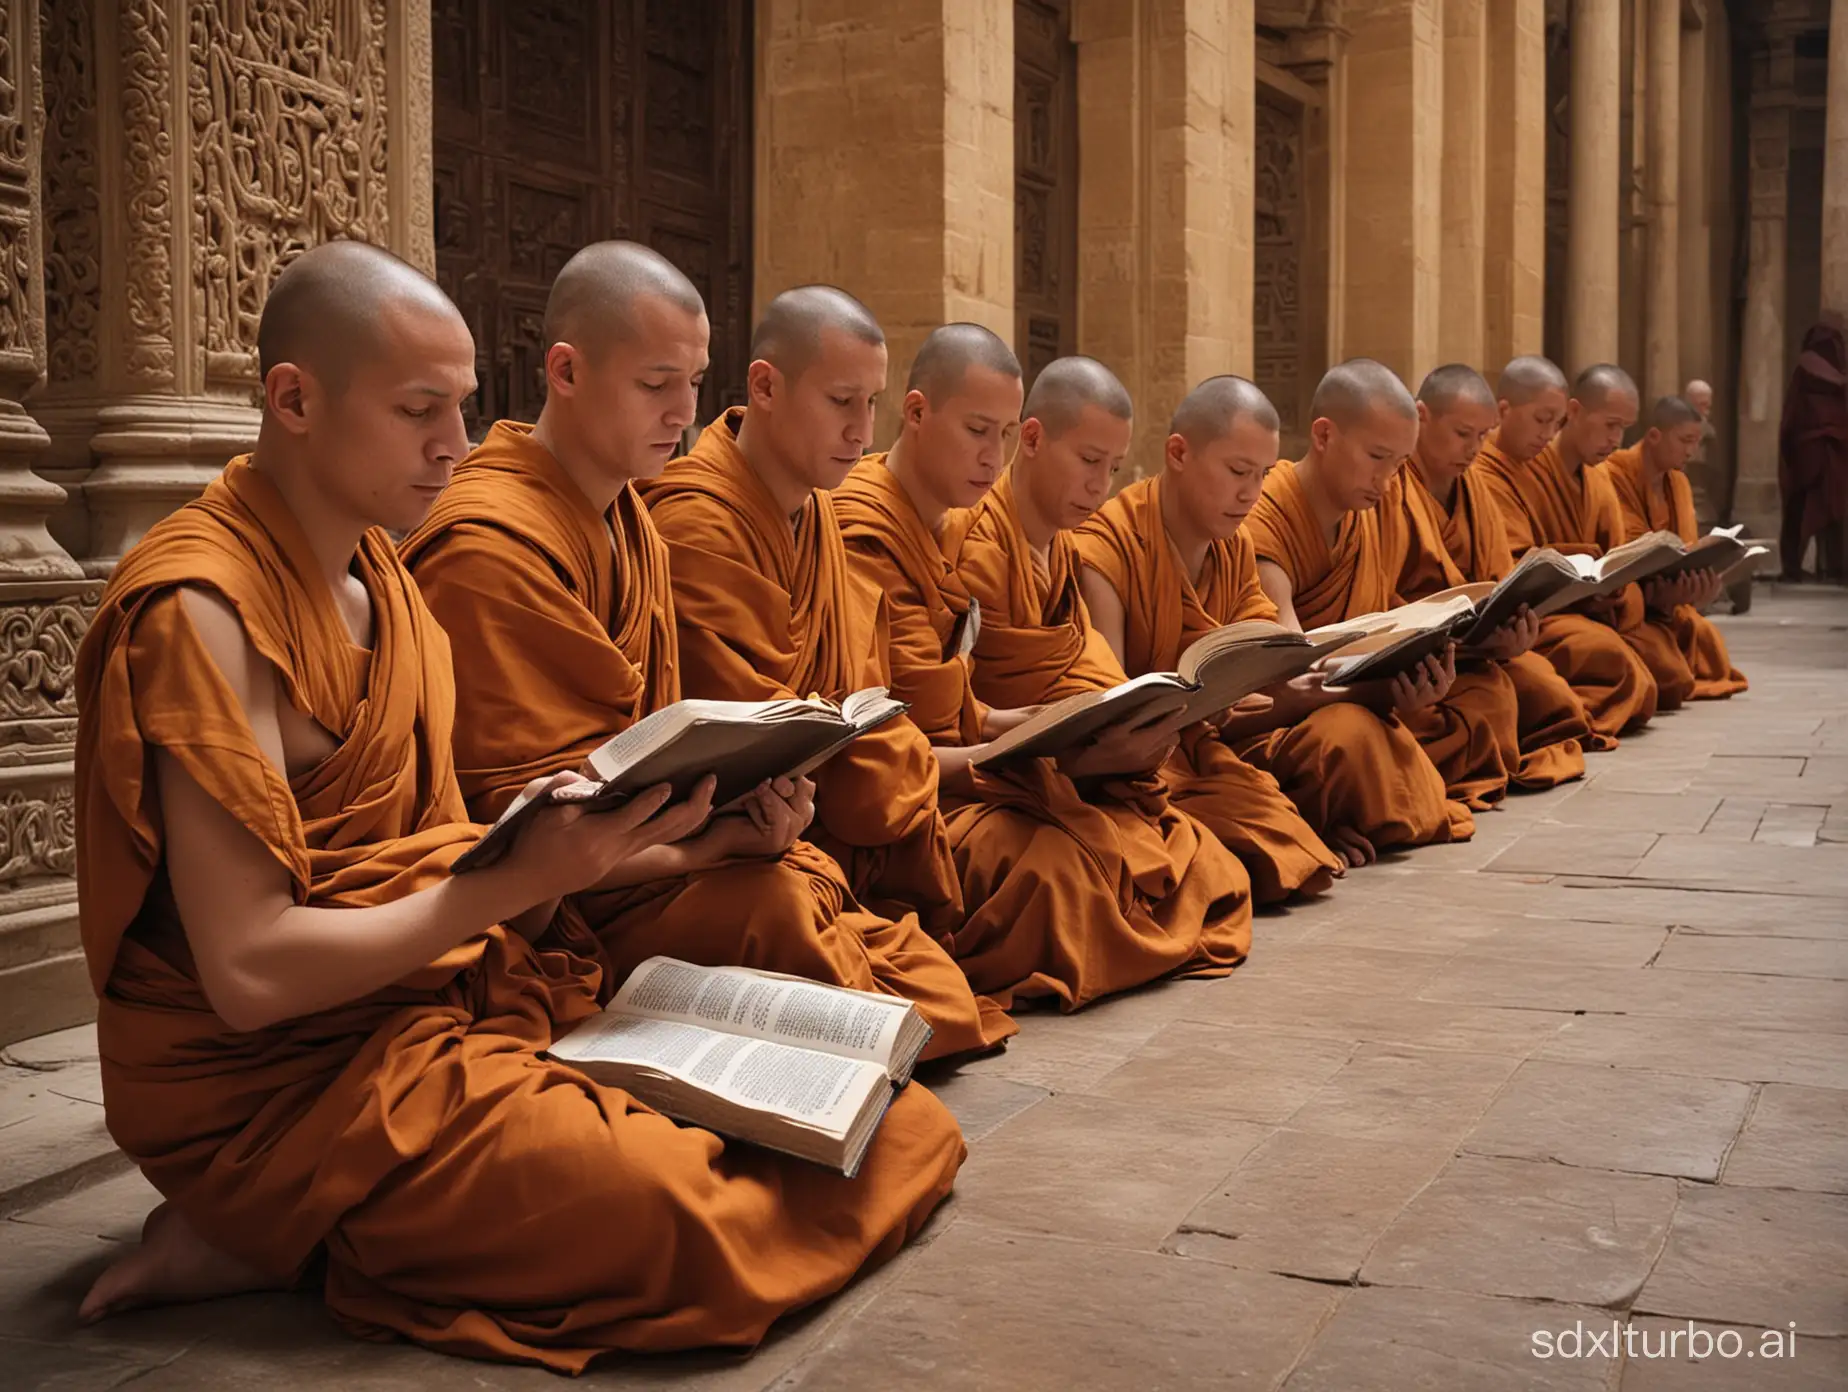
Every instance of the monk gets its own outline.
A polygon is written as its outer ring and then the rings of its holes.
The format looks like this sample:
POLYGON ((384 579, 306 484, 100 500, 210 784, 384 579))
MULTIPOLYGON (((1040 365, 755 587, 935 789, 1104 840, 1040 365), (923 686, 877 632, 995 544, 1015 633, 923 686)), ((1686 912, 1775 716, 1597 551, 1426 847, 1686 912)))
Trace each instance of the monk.
MULTIPOLYGON (((86 1319, 138 1304, 292 1284, 319 1253, 328 1308, 353 1333, 576 1374, 604 1352, 756 1343, 779 1314, 822 1297, 897 1248, 947 1192, 965 1150, 952 1117, 915 1083, 897 1097, 857 1180, 673 1122, 542 1054, 560 1031, 596 1012, 600 969, 571 949, 586 934, 569 898, 694 832, 708 813, 710 782, 676 807, 662 787, 609 814, 548 808, 500 864, 454 880, 447 867, 477 836, 454 778, 450 652, 386 534, 417 526, 466 448, 460 405, 475 390, 474 347, 461 315, 432 284, 387 253, 352 242, 306 251, 277 279, 258 330, 265 407, 256 449, 148 535, 116 568, 79 656, 78 817, 81 930, 95 988, 106 1114, 113 1135, 164 1195, 136 1248, 107 1270, 82 1304, 86 1319)), ((549 781, 566 798, 589 784, 567 774, 549 781)))
MULTIPOLYGON (((1462 482, 1498 417, 1496 397, 1480 374, 1463 363, 1435 368, 1422 382, 1416 401, 1419 425, 1416 449, 1401 467, 1398 492, 1405 509, 1410 546, 1396 588, 1406 600, 1416 600, 1453 586, 1498 581, 1511 565, 1498 514, 1494 508, 1473 509, 1462 482)), ((1534 649, 1541 623, 1524 607, 1492 637, 1482 653, 1508 676, 1518 699, 1519 759, 1511 774, 1511 787, 1532 792, 1584 776, 1583 740, 1590 734, 1585 708, 1562 677, 1534 649)))
MULTIPOLYGON (((1450 821, 1441 778, 1404 725, 1322 686, 1322 674, 1314 671, 1270 689, 1268 711, 1230 714, 1186 731, 1165 772, 1175 801, 1212 829, 1245 862, 1260 903, 1317 892, 1332 874, 1370 862, 1378 851, 1450 839, 1450 821)), ((1277 621, 1277 611, 1258 583, 1250 538, 1241 529, 1278 454, 1278 412, 1255 383, 1230 375, 1209 378, 1193 389, 1173 414, 1159 476, 1130 484, 1091 514, 1073 536, 1084 566, 1081 584, 1089 616, 1130 674, 1171 671, 1190 642, 1220 626, 1248 620, 1277 621)))
POLYGON ((1177 971, 1223 971, 1242 957, 1249 943, 1250 908, 1236 863, 1219 865, 1225 883, 1209 905, 1195 896, 1210 855, 1225 859, 1216 847, 1175 862, 1186 821, 1146 795, 1120 796, 1171 742, 1163 721, 1112 733, 1058 761, 1034 759, 977 771, 972 762, 988 742, 1031 713, 1030 691, 1010 707, 990 707, 973 692, 972 667, 986 631, 1006 618, 972 597, 938 540, 952 511, 979 504, 999 477, 1019 430, 1023 375, 1014 354, 988 329, 967 323, 942 326, 928 336, 914 360, 902 406, 900 434, 889 453, 871 455, 856 466, 834 499, 853 569, 884 594, 890 615, 892 683, 937 753, 944 810, 962 880, 968 916, 953 945, 972 981, 1014 999, 1044 995, 1066 1009, 1177 971))
MULTIPOLYGON (((1393 608, 1407 601, 1397 588, 1419 518, 1407 513, 1399 464, 1416 447, 1417 411, 1409 393, 1393 372, 1370 359, 1354 359, 1329 370, 1311 401, 1310 449, 1302 462, 1281 461, 1266 479, 1249 521, 1261 584, 1290 627, 1318 628, 1393 608)), ((1394 705, 1444 779, 1447 796, 1478 812, 1501 800, 1519 760, 1518 701, 1508 677, 1492 663, 1466 660, 1460 671, 1453 644, 1443 656, 1427 658, 1416 681, 1402 676, 1382 685, 1371 699, 1394 705)))
MULTIPOLYGON (((499 421, 457 471, 451 486, 401 551, 454 650, 457 679, 456 771, 472 817, 492 821, 532 775, 579 766, 592 750, 639 719, 679 699, 678 645, 666 552, 632 484, 660 473, 692 420, 707 359, 710 326, 698 291, 665 257, 636 243, 608 242, 586 247, 565 264, 551 289, 545 313, 547 400, 535 426, 499 421)), ((650 877, 575 901, 599 939, 609 990, 651 955, 762 968, 911 999, 933 1027, 930 1057, 990 1047, 1015 1029, 996 1005, 979 1005, 961 971, 908 913, 893 921, 860 909, 838 864, 800 836, 813 816, 813 783, 803 778, 757 789, 741 814, 719 817, 691 840, 649 850, 650 877)))
MULTIPOLYGON (((1679 396, 1664 396, 1652 405, 1648 430, 1635 445, 1613 451, 1601 468, 1608 473, 1622 508, 1625 541, 1653 531, 1673 532, 1690 545, 1700 537, 1686 465, 1700 446, 1703 421, 1696 407, 1679 396)), ((1627 637, 1654 672, 1674 674, 1666 683, 1658 674, 1658 684, 1692 699, 1724 698, 1748 688, 1746 678, 1731 663, 1723 636, 1700 611, 1722 591, 1721 575, 1709 570, 1643 582, 1647 614, 1643 623, 1627 637)))
MULTIPOLYGON (((1508 558, 1476 563, 1489 578, 1538 543, 1586 551, 1599 544, 1570 542, 1569 537, 1594 530, 1593 515, 1608 502, 1599 485, 1583 483, 1562 465, 1553 443, 1567 415, 1569 388, 1563 372, 1545 357, 1525 356, 1510 360, 1496 383, 1498 425, 1483 446, 1475 464, 1459 479, 1459 499, 1469 509, 1471 531, 1488 552, 1499 555, 1495 517, 1508 558)), ((1614 750, 1621 733, 1639 728, 1656 713, 1658 697, 1653 676, 1607 620, 1617 611, 1610 605, 1596 605, 1544 617, 1535 649, 1570 685, 1584 707, 1592 731, 1585 744, 1589 750, 1614 750)))

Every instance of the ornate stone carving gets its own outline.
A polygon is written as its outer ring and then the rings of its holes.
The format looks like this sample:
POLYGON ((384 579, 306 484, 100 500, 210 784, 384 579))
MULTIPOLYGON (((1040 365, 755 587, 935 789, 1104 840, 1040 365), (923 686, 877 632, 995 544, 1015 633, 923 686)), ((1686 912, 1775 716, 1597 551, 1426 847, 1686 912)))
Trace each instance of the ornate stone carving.
POLYGON ((142 386, 173 385, 175 372, 172 245, 173 213, 172 47, 170 25, 164 0, 119 0, 121 147, 129 234, 124 250, 127 333, 124 367, 129 381, 142 386))
POLYGON ((1076 347, 1077 212, 1076 207, 1076 47, 1069 41, 1069 7, 1049 0, 1016 0, 1014 7, 1015 67, 1015 345, 1030 383, 1044 364, 1076 347))
POLYGON ((97 607, 99 595, 94 586, 76 593, 11 604, 0 610, 0 720, 39 719, 74 717, 77 713, 74 685, 77 648, 97 607))
POLYGON ((8 790, 0 799, 0 886, 9 888, 19 881, 38 876, 71 876, 75 871, 74 796, 72 785, 66 781, 46 789, 43 797, 18 789, 8 790))
POLYGON ((195 0, 188 8, 188 99, 192 149, 192 274, 203 292, 202 339, 205 383, 254 382, 256 328, 271 282, 291 258, 310 245, 341 237, 388 243, 390 206, 385 121, 386 0, 195 0))
POLYGON ((1302 247, 1306 232, 1304 191, 1302 113, 1298 107, 1271 99, 1261 88, 1256 108, 1255 170, 1254 379, 1277 406, 1286 435, 1302 427, 1297 418, 1301 394, 1302 348, 1300 309, 1302 247))
POLYGON ((99 364, 98 329, 101 311, 101 278, 94 20, 90 0, 49 0, 40 13, 46 111, 42 153, 43 214, 45 227, 44 266, 48 382, 53 388, 95 380, 99 364))

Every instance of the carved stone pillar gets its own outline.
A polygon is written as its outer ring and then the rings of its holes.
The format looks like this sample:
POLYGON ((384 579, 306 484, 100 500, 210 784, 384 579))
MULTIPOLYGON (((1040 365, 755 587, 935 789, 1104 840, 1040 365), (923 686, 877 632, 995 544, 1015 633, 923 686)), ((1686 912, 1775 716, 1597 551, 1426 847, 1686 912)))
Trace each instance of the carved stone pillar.
MULTIPOLYGON (((1794 100, 1794 40, 1791 34, 1774 32, 1753 59, 1749 120, 1749 217, 1745 301, 1741 326, 1737 467, 1730 513, 1732 521, 1745 523, 1750 536, 1769 537, 1778 535, 1779 499, 1777 479, 1778 433, 1785 385, 1786 247, 1791 111, 1794 100)), ((1784 566, 1794 568, 1802 558, 1781 557, 1784 566)))
POLYGON ((46 517, 62 502, 62 491, 33 472, 49 437, 19 401, 46 373, 43 278, 44 222, 40 196, 42 109, 39 0, 0 0, 0 1044, 77 1021, 92 1008, 76 936, 72 771, 75 711, 72 683, 75 650, 99 589, 47 532, 46 517))
POLYGON ((1833 0, 1830 12, 1828 54, 1822 224, 1822 264, 1821 309, 1848 318, 1848 0, 1833 0))
POLYGON ((1487 211, 1486 85, 1487 19, 1485 0, 1446 0, 1443 7, 1442 128, 1442 217, 1440 317, 1436 356, 1442 361, 1458 361, 1481 366, 1485 337, 1485 250, 1487 211))
POLYGON ((47 268, 52 337, 50 377, 35 407, 53 437, 48 470, 81 498, 56 525, 91 575, 103 575, 154 521, 199 492, 230 456, 252 445, 257 429, 255 329, 269 284, 294 254, 325 239, 358 238, 389 246, 427 270, 433 268, 429 133, 430 28, 428 0, 359 0, 288 6, 241 0, 44 0, 49 111, 44 199, 57 248, 47 268))
POLYGON ((1680 245, 1680 80, 1682 0, 1648 0, 1646 44, 1648 69, 1646 129, 1645 197, 1647 210, 1643 385, 1645 400, 1680 392, 1683 384, 1680 369, 1681 346, 1679 257, 1680 245))
POLYGON ((1619 176, 1621 124, 1621 6, 1618 0, 1572 0, 1570 15, 1569 196, 1564 368, 1571 375, 1599 361, 1614 361, 1618 352, 1619 288, 1619 176))
POLYGON ((1547 136, 1545 6, 1542 0, 1497 0, 1486 7, 1486 70, 1497 75, 1493 96, 1487 103, 1487 140, 1482 369, 1492 380, 1512 357, 1542 352, 1546 265, 1546 146, 1547 136))

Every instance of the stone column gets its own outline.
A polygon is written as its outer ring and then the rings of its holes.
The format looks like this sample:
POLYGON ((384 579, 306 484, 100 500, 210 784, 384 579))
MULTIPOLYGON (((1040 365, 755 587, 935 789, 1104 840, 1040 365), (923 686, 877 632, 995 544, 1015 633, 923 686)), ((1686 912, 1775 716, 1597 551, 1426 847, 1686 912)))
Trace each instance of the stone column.
POLYGON ((45 194, 56 249, 47 270, 52 336, 50 377, 37 407, 53 438, 49 469, 81 498, 56 524, 91 574, 103 575, 155 520, 199 492, 230 456, 252 446, 258 425, 255 328, 271 280, 300 248, 333 238, 359 238, 389 246, 425 269, 434 268, 430 180, 430 3, 283 8, 255 26, 240 0, 45 0, 49 124, 45 194))
POLYGON ((1647 0, 1647 90, 1645 192, 1647 214, 1646 247, 1644 392, 1647 399, 1680 392, 1681 330, 1678 313, 1681 291, 1679 271, 1680 130, 1680 77, 1682 0, 1647 0))
POLYGON ((47 531, 47 517, 63 500, 63 491, 33 471, 49 442, 45 431, 20 402, 46 373, 43 208, 40 187, 43 118, 39 0, 0 0, 0 1044, 82 1020, 94 1008, 77 942, 72 758, 76 711, 73 685, 76 647, 96 603, 98 588, 47 531))
POLYGON ((1570 15, 1569 188, 1564 368, 1571 375, 1596 362, 1614 360, 1618 350, 1619 179, 1621 60, 1621 0, 1572 0, 1570 15))
POLYGON ((1545 0, 1496 0, 1486 6, 1486 70, 1497 78, 1487 106, 1487 167, 1485 185, 1484 328, 1481 366, 1492 378, 1512 357, 1541 352, 1545 306, 1546 232, 1546 93, 1545 0))
POLYGON ((1342 11, 1350 30, 1345 61, 1349 101, 1346 108, 1346 256, 1340 279, 1343 332, 1336 355, 1375 357, 1414 383, 1437 359, 1441 284, 1443 140, 1443 29, 1441 0, 1355 0, 1342 11))
POLYGON ((1848 0, 1832 0, 1830 13, 1822 222, 1822 277, 1821 304, 1824 311, 1848 317, 1848 0))
POLYGON ((863 299, 880 319, 889 338, 891 367, 877 427, 881 447, 892 438, 911 357, 931 328, 950 320, 978 321, 1009 340, 1014 336, 1013 7, 1011 0, 893 0, 845 21, 817 18, 800 0, 758 0, 759 41, 754 286, 758 307, 785 288, 814 281, 841 284, 863 299))
POLYGON ((1442 124, 1441 281, 1437 359, 1481 365, 1485 338, 1485 246, 1487 215, 1486 89, 1487 29, 1485 0, 1443 0, 1442 124))
MULTIPOLYGON (((1751 536, 1774 537, 1778 534, 1779 500, 1777 480, 1778 434, 1785 383, 1786 237, 1791 110, 1794 99, 1794 38, 1775 31, 1753 59, 1749 122, 1749 218, 1745 302, 1741 326, 1736 472, 1731 511, 1732 521, 1745 523, 1751 536)), ((1783 565, 1795 566, 1802 558, 1782 557, 1783 565)))
POLYGON ((1202 378, 1222 372, 1252 372, 1255 32, 1251 0, 1076 0, 1072 32, 1079 49, 1080 188, 1079 193, 1079 349, 1106 362, 1121 375, 1137 401, 1138 425, 1127 478, 1158 469, 1166 421, 1182 395, 1202 378))

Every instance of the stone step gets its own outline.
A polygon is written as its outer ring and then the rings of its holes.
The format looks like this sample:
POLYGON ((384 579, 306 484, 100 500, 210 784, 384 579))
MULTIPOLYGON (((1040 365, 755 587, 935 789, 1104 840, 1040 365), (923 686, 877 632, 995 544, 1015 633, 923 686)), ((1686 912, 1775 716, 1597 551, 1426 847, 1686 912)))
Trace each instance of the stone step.
POLYGON ((0 1052, 0 1219, 39 1207, 132 1169, 132 1163, 116 1146, 105 1128, 94 1027, 86 1025, 15 1043, 0 1052))
POLYGON ((94 1020, 95 1002, 81 950, 75 902, 61 896, 57 902, 33 905, 0 915, 0 1047, 94 1020))

